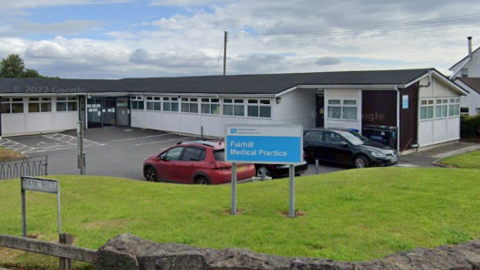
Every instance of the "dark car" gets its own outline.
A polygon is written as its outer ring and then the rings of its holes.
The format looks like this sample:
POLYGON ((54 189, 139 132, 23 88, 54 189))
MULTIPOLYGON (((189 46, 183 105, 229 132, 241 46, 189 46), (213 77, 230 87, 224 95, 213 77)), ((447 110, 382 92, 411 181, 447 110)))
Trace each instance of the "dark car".
MULTIPOLYGON (((158 154, 148 157, 143 164, 143 173, 147 181, 162 181, 175 182, 189 184, 217 184, 226 183, 231 181, 231 164, 225 161, 225 151, 223 142, 198 141, 200 142, 192 142, 180 143, 158 154)), ((250 179, 254 177, 256 172, 254 164, 237 164, 237 181, 250 179)))
POLYGON ((311 161, 316 160, 351 165, 357 168, 363 168, 373 166, 389 166, 397 164, 398 160, 397 151, 385 145, 372 141, 356 132, 344 129, 312 129, 304 131, 304 149, 307 160, 311 161))
MULTIPOLYGON (((288 177, 289 175, 289 165, 285 165, 265 164, 255 164, 256 172, 257 177, 262 177, 263 175, 267 177, 275 178, 279 178, 288 177)), ((299 176, 305 172, 308 168, 308 166, 307 162, 304 162, 298 165, 295 165, 295 176, 299 176)))

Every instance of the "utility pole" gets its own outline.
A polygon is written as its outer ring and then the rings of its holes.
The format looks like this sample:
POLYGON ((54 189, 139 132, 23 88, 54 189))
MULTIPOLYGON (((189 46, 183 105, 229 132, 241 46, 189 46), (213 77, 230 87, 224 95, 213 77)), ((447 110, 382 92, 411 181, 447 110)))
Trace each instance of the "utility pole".
POLYGON ((226 67, 227 51, 227 45, 228 37, 228 33, 226 30, 224 33, 224 55, 223 72, 223 76, 226 76, 226 67))

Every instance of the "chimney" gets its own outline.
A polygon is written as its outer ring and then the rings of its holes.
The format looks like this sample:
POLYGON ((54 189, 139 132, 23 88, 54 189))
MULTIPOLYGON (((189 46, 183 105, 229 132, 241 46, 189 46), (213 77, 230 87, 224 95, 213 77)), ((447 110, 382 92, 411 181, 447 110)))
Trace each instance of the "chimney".
POLYGON ((472 51, 472 37, 470 36, 466 39, 468 39, 468 56, 471 57, 472 51))

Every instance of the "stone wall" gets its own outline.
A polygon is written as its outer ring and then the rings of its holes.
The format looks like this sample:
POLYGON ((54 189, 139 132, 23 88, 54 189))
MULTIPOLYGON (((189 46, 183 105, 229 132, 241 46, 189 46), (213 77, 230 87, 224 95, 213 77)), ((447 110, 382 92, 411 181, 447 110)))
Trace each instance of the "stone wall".
POLYGON ((480 269, 480 239, 456 246, 442 246, 435 249, 425 249, 421 248, 388 256, 381 260, 365 262, 343 262, 323 259, 293 258, 254 253, 245 249, 225 249, 219 250, 207 248, 200 248, 179 244, 159 244, 127 234, 118 236, 110 240, 100 248, 96 267, 100 270, 201 270, 271 270, 275 269, 280 270, 360 270, 420 270, 424 269, 475 270, 480 269))

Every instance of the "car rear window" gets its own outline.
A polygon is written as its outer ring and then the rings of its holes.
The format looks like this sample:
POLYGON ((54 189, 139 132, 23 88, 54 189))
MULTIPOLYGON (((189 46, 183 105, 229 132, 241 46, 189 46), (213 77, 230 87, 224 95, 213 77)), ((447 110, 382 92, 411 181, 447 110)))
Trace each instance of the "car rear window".
POLYGON ((220 150, 215 150, 214 153, 214 157, 216 161, 225 161, 225 153, 224 149, 220 150))

